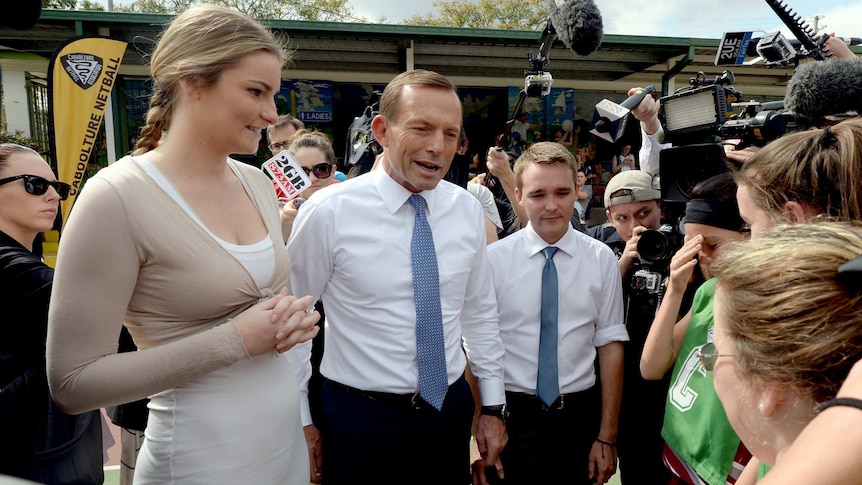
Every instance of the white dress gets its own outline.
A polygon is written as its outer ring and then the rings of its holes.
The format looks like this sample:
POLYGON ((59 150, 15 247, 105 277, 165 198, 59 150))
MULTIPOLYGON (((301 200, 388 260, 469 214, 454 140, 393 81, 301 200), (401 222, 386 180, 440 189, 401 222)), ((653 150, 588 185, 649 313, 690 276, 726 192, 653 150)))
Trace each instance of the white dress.
MULTIPOLYGON (((150 396, 149 414, 144 443, 138 456, 134 478, 134 484, 274 484, 307 485, 309 481, 309 465, 306 445, 301 423, 298 385, 289 357, 273 353, 258 356, 206 374, 182 386, 150 396)), ((256 244, 239 246, 222 241, 205 227, 166 178, 146 159, 137 156, 136 161, 203 228, 242 264, 260 287, 271 278, 274 261, 272 242, 268 237, 256 244)))
POLYGON ((308 459, 296 450, 306 449, 300 421, 296 380, 287 357, 268 353, 210 373, 184 386, 151 396, 149 419, 145 433, 146 439, 138 457, 134 484, 309 484, 308 459))

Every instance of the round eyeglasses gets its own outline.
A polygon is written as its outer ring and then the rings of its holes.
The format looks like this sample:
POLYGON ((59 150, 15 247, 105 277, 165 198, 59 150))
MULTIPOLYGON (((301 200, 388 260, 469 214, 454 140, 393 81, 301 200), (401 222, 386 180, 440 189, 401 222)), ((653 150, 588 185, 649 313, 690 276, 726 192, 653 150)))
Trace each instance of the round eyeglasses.
POLYGON ((710 342, 703 346, 697 355, 705 370, 709 372, 713 371, 719 357, 734 357, 734 354, 721 354, 717 353, 714 343, 710 342))
POLYGON ((57 181, 50 181, 40 176, 25 174, 0 179, 0 186, 23 178, 25 191, 30 194, 39 196, 43 195, 47 192, 49 187, 53 187, 60 197, 61 200, 66 200, 70 194, 71 186, 65 183, 57 181))

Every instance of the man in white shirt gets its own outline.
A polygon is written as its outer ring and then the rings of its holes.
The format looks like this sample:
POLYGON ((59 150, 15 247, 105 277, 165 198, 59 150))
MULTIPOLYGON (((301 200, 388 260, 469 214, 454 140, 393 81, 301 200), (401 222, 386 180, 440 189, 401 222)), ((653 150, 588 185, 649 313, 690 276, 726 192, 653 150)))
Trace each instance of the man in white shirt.
MULTIPOLYGON (((506 484, 563 483, 582 484, 607 482, 616 470, 617 419, 622 388, 623 342, 629 339, 624 325, 621 282, 614 253, 604 244, 573 229, 570 223, 576 197, 575 158, 559 143, 539 142, 528 148, 514 166, 517 200, 529 215, 529 224, 522 230, 489 246, 488 254, 497 300, 501 334, 506 351, 505 370, 508 442, 500 457, 506 484), (549 265, 557 271, 551 282, 545 280, 549 265)), ((473 465, 474 474, 483 484, 490 469, 473 465)))
MULTIPOLYGON (((292 265, 291 284, 294 293, 311 294, 326 300, 325 348, 320 372, 326 377, 321 396, 324 420, 321 427, 324 481, 328 484, 359 483, 392 484, 398 483, 445 484, 468 483, 470 430, 475 406, 465 377, 465 351, 479 384, 484 409, 475 433, 479 450, 491 465, 507 441, 500 409, 505 402, 503 378, 503 347, 500 339, 496 305, 487 258, 482 207, 468 191, 442 180, 457 149, 462 119, 461 105, 454 86, 443 75, 418 69, 397 76, 384 90, 378 114, 371 126, 383 149, 380 169, 337 185, 310 198, 299 212, 288 245, 292 265), (440 333, 438 341, 422 343, 429 293, 436 292, 436 331, 440 333), (436 344, 445 367, 432 377, 441 379, 430 385, 424 363, 436 344), (428 225, 434 242, 416 234, 428 225), (430 246, 434 250, 417 258, 413 251, 430 246), (411 272, 430 261, 434 263, 429 271, 411 272), (426 276, 439 272, 429 289, 426 276), (439 393, 426 392, 427 386, 443 390, 439 393)), ((305 370, 299 380, 308 380, 307 354, 301 359, 305 370)), ((303 401, 303 425, 313 427, 303 401)), ((313 463, 319 451, 309 442, 313 463)))

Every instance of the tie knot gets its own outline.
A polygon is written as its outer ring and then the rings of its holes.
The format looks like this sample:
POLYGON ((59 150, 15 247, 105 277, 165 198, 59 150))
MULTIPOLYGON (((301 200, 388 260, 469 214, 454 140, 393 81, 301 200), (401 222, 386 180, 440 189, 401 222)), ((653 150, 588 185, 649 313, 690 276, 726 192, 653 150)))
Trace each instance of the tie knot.
POLYGON ((545 255, 546 259, 552 259, 559 248, 552 246, 548 246, 542 250, 543 254, 545 255))
POLYGON ((410 204, 418 211, 423 211, 424 213, 426 203, 425 199, 421 195, 417 194, 413 194, 408 199, 410 204))

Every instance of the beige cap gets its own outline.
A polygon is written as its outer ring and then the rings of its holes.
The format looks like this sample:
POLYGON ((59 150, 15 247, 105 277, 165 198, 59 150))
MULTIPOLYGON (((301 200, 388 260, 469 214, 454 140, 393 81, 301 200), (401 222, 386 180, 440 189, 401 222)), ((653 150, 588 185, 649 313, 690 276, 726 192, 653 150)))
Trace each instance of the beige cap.
POLYGON ((643 201, 656 200, 661 199, 661 193, 659 190, 652 188, 652 176, 646 172, 639 170, 631 170, 621 172, 611 178, 605 189, 604 196, 604 203, 606 208, 619 204, 643 201), (626 190, 612 197, 612 194, 624 189, 626 190))

